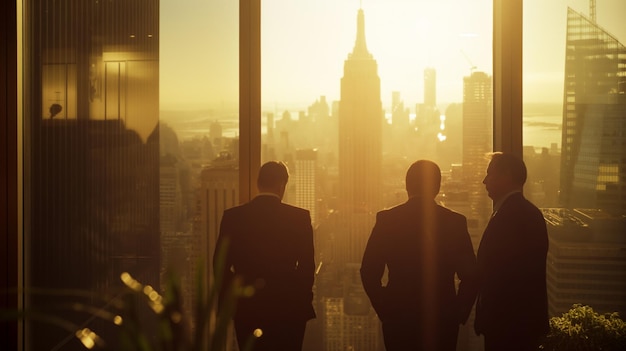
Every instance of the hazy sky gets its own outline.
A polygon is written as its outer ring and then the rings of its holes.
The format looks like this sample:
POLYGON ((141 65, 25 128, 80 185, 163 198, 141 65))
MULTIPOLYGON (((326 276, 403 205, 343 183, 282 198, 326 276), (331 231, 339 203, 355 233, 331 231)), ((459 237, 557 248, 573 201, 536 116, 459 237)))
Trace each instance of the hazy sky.
MULTIPOLYGON (((472 66, 479 70, 492 74, 492 0, 362 0, 262 0, 262 98, 264 109, 273 108, 278 110, 304 108, 324 94, 329 101, 338 99, 344 62, 353 48, 356 34, 356 20, 359 7, 364 10, 367 47, 378 64, 383 106, 389 106, 392 91, 400 91, 407 107, 412 107, 423 99, 423 69, 432 65, 437 71, 437 100, 441 103, 462 101, 462 77, 468 75, 472 66)), ((238 82, 238 0, 161 0, 160 57, 160 83, 161 105, 162 109, 185 108, 214 108, 236 102, 238 82)), ((588 15, 588 0, 524 0, 524 95, 526 101, 560 102, 562 96, 565 30, 567 6, 588 15)), ((626 25, 623 20, 626 9, 626 0, 597 0, 597 22, 622 42, 626 42, 626 25)))

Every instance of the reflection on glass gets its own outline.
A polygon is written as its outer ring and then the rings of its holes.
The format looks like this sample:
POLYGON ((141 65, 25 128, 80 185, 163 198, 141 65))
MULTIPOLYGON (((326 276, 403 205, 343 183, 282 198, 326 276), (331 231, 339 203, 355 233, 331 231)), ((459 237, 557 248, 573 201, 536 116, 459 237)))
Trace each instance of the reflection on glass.
POLYGON ((42 118, 46 119, 76 119, 76 64, 46 64, 42 66, 42 118))
POLYGON ((543 210, 548 226, 550 241, 547 272, 550 316, 559 316, 577 303, 587 304, 599 313, 619 312, 622 317, 626 312, 625 246, 623 236, 626 226, 626 76, 626 29, 617 14, 626 12, 626 4, 621 1, 577 1, 571 0, 557 6, 538 1, 525 1, 525 46, 524 157, 529 170, 529 181, 526 187, 526 195, 543 210), (538 21, 543 15, 559 19, 552 21, 538 21))
MULTIPOLYGON (((121 287, 120 272, 129 271, 143 283, 158 287, 161 259, 159 229, 159 145, 158 110, 159 32, 158 1, 150 0, 105 2, 74 0, 54 2, 31 0, 24 6, 28 34, 25 44, 28 59, 25 71, 27 93, 25 102, 36 113, 25 117, 26 168, 25 173, 25 273, 26 309, 42 314, 27 323, 25 344, 31 350, 78 349, 97 346, 101 339, 112 349, 118 348, 117 326, 100 312, 113 307, 116 295, 121 287)), ((147 311, 139 311, 143 317, 147 311)))

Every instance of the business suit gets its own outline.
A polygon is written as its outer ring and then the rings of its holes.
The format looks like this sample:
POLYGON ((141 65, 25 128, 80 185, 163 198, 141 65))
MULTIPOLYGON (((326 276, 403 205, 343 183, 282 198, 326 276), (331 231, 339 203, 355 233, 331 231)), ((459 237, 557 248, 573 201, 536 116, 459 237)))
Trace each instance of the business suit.
POLYGON ((484 232, 477 254, 480 282, 479 296, 476 309, 475 329, 476 333, 485 335, 485 350, 527 350, 536 349, 548 329, 546 278, 546 259, 548 247, 548 241, 546 225, 541 211, 526 199, 521 192, 515 192, 504 199, 502 204, 493 215, 484 232))
MULTIPOLYGON (((253 297, 239 299, 234 317, 236 333, 240 343, 249 337, 250 331, 260 327, 264 332, 263 336, 255 342, 255 350, 300 350, 306 321, 316 316, 312 304, 315 263, 314 258, 313 235, 309 211, 282 203, 279 197, 268 194, 263 194, 256 197, 248 203, 225 211, 222 218, 214 260, 218 257, 217 252, 225 241, 228 248, 222 272, 224 279, 221 295, 225 294, 230 283, 237 276, 243 279, 243 284, 256 287, 253 297)), ((215 267, 219 266, 218 262, 214 262, 215 267)))
POLYGON ((383 332, 387 351, 400 350, 455 350, 459 324, 467 320, 476 296, 476 261, 464 216, 438 205, 432 199, 424 200, 418 197, 412 197, 405 203, 390 209, 379 212, 362 259, 361 276, 364 288, 383 326, 383 332), (388 272, 388 283, 384 287, 381 282, 386 265, 388 272), (455 289, 455 272, 461 280, 458 293, 455 289))

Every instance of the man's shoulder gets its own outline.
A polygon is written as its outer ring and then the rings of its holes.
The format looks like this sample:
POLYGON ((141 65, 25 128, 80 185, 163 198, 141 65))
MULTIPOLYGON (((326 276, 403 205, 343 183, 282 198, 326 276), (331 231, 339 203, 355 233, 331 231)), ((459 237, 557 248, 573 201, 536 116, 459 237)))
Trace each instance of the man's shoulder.
POLYGON ((446 220, 464 220, 466 217, 460 213, 435 203, 427 206, 417 206, 409 202, 407 202, 382 210, 377 213, 377 220, 386 219, 395 220, 399 218, 413 218, 422 214, 434 214, 439 218, 446 220))
POLYGON ((238 205, 228 208, 223 211, 224 215, 230 215, 238 213, 245 210, 248 206, 249 208, 249 203, 245 203, 245 204, 238 205))
POLYGON ((457 218, 466 218, 464 215, 457 211, 447 207, 438 204, 436 207, 438 212, 439 213, 444 216, 447 216, 457 218))
POLYGON ((376 216, 378 217, 376 218, 382 218, 399 215, 402 213, 406 212, 408 208, 407 203, 404 203, 396 205, 395 206, 383 209, 377 212, 376 216))
POLYGON ((541 210, 529 200, 521 193, 517 193, 510 196, 505 202, 501 208, 499 212, 502 212, 504 209, 513 214, 521 214, 520 212, 524 213, 541 214, 541 210))
POLYGON ((302 215, 309 214, 310 211, 304 208, 296 206, 286 203, 281 203, 280 206, 284 211, 288 211, 293 212, 293 213, 302 215))

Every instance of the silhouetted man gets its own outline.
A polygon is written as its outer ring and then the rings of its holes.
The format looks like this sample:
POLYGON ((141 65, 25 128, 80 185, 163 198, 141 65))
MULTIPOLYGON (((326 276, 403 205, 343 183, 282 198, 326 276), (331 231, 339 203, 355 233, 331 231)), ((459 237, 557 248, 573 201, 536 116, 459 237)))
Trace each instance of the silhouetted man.
MULTIPOLYGON (((234 319, 235 331, 241 350, 256 329, 262 330, 262 336, 254 341, 253 351, 290 351, 301 350, 307 320, 316 317, 312 304, 315 263, 314 258, 313 233, 309 211, 282 203, 283 196, 288 179, 288 169, 283 163, 267 162, 260 169, 257 182, 259 195, 246 204, 224 211, 214 261, 218 256, 218 250, 224 245, 227 249, 225 264, 222 272, 224 279, 221 295, 225 294, 231 281, 236 277, 242 279, 244 284, 254 286, 255 292, 252 297, 238 299, 234 319)), ((214 262, 215 267, 220 266, 219 262, 214 262)))
POLYGON ((377 214, 376 222, 366 247, 361 266, 361 276, 364 288, 382 324, 384 343, 387 351, 405 350, 455 350, 459 325, 466 322, 476 297, 476 260, 464 216, 438 205, 434 200, 440 189, 441 175, 439 167, 431 161, 421 160, 410 165, 406 175, 406 188, 409 198, 407 202, 377 214), (382 283, 385 266, 388 270, 388 281, 386 285, 382 283), (460 280, 458 292, 455 287, 455 273, 460 280))
POLYGON ((523 196, 522 189, 527 177, 527 171, 523 161, 512 154, 496 153, 493 154, 483 181, 489 196, 494 202, 494 212, 485 230, 477 253, 480 281, 479 295, 476 310, 475 329, 476 333, 485 335, 485 351, 516 350, 537 350, 542 338, 548 331, 547 295, 546 284, 546 259, 548 247, 548 241, 546 225, 541 211, 523 196))

